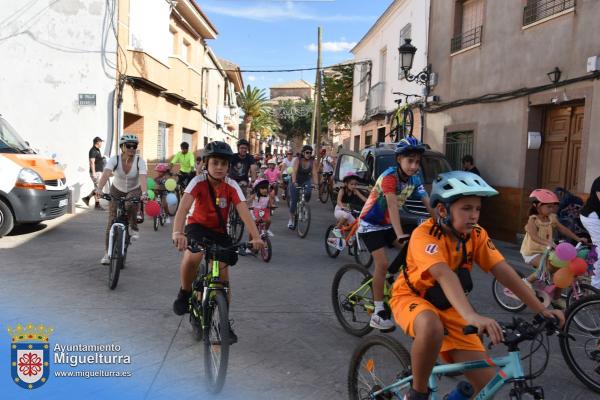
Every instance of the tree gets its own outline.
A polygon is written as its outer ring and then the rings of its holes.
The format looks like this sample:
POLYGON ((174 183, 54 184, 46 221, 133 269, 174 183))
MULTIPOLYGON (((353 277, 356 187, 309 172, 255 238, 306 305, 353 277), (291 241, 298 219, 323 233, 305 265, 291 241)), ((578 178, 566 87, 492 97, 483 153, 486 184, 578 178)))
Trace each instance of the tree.
POLYGON ((280 102, 278 106, 274 109, 274 115, 278 122, 280 135, 293 142, 296 148, 304 141, 310 133, 311 128, 314 103, 309 98, 302 101, 287 100, 280 102))
POLYGON ((352 106, 353 82, 354 64, 342 65, 332 67, 324 71, 323 76, 322 103, 321 102, 322 118, 323 124, 325 128, 329 122, 333 122, 339 125, 346 126, 350 126, 351 122, 352 106))
POLYGON ((245 90, 240 93, 239 98, 240 107, 244 113, 244 117, 243 122, 246 127, 246 132, 251 132, 251 126, 254 119, 260 115, 262 109, 264 108, 266 100, 265 90, 248 85, 245 90))
POLYGON ((265 139, 275 134, 279 130, 278 122, 273 113, 273 110, 269 107, 263 106, 260 111, 258 115, 253 119, 252 124, 252 132, 259 133, 261 138, 265 139))

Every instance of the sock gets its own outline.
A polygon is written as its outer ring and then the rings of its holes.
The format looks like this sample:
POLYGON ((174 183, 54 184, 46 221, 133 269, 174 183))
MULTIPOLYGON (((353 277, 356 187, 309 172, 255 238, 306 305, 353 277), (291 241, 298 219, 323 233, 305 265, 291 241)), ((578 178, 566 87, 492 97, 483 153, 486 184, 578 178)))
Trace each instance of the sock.
POLYGON ((417 391, 413 388, 411 387, 407 397, 410 400, 428 400, 429 398, 429 392, 425 393, 422 393, 417 391))
POLYGON ((374 312, 376 315, 379 311, 383 311, 384 309, 384 302, 382 301, 374 301, 375 308, 374 312))

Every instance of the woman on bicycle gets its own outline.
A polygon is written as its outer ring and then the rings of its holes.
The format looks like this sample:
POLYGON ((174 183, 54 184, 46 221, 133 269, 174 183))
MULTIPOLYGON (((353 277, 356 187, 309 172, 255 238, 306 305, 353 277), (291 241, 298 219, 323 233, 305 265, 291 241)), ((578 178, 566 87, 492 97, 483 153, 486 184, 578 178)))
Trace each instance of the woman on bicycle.
POLYGON ((289 180, 291 179, 290 175, 293 170, 293 164, 294 160, 293 153, 290 149, 286 153, 286 157, 282 159, 281 163, 279 164, 279 168, 281 172, 282 178, 282 186, 283 192, 282 196, 284 200, 288 194, 288 188, 289 180))
MULTIPOLYGON (((125 134, 120 138, 119 143, 121 153, 110 158, 105 165, 103 173, 98 183, 98 188, 103 188, 110 177, 114 177, 110 191, 110 195, 114 197, 139 197, 145 201, 147 194, 147 169, 146 162, 135 153, 139 142, 137 136, 129 134, 125 134)), ((104 255, 101 261, 102 265, 108 265, 110 261, 108 255, 108 246, 110 230, 117 213, 118 202, 113 200, 110 205, 107 226, 105 236, 105 244, 104 255)), ((129 220, 129 226, 132 230, 131 239, 135 240, 139 239, 139 232, 137 218, 139 208, 138 204, 127 203, 127 212, 129 220)), ((96 195, 99 200, 100 194, 98 190, 96 195)))
POLYGON ((353 210, 358 211, 362 210, 362 206, 367 200, 363 194, 357 189, 359 178, 357 174, 353 172, 348 172, 343 179, 343 185, 344 185, 338 193, 336 206, 334 211, 334 215, 338 222, 339 226, 347 224, 351 225, 355 221, 355 217, 351 214, 353 210))
POLYGON ((312 186, 313 182, 318 182, 318 166, 313 157, 312 158, 313 148, 309 145, 304 145, 302 149, 302 157, 294 160, 290 186, 290 209, 289 207, 290 218, 288 224, 289 229, 294 230, 294 215, 296 210, 298 194, 298 190, 300 187, 304 187, 305 198, 306 202, 310 201, 312 186))
MULTIPOLYGON (((445 361, 455 363, 484 359, 488 356, 478 335, 464 335, 462 329, 468 324, 478 328, 479 334, 487 333, 494 345, 503 340, 501 327, 495 320, 482 316, 474 310, 466 296, 473 286, 470 273, 475 262, 484 272, 490 272, 535 312, 559 319, 561 326, 564 322, 564 316, 561 310, 547 310, 498 251, 484 229, 477 225, 481 207, 481 197, 497 196, 498 192, 477 175, 462 170, 440 174, 434 181, 431 194, 431 203, 435 210, 434 216, 416 228, 411 235, 407 253, 406 266, 394 284, 390 302, 395 320, 406 333, 414 338, 411 354, 411 365, 414 378, 411 391, 406 398, 412 400, 428 399, 428 378, 439 354, 445 361)), ((466 376, 477 392, 497 373, 493 367, 464 372, 466 376)))
POLYGON ((256 221, 259 211, 264 211, 264 215, 262 218, 265 223, 268 235, 272 237, 274 234, 270 230, 271 221, 270 218, 270 208, 273 207, 273 201, 271 196, 269 193, 269 184, 268 180, 259 178, 254 184, 253 193, 249 196, 248 202, 253 210, 252 216, 256 221))
MULTIPOLYGON (((579 237, 558 221, 556 214, 558 208, 559 200, 555 193, 546 189, 536 189, 528 196, 532 204, 529 213, 529 218, 525 230, 525 236, 520 251, 526 263, 537 268, 540 266, 541 259, 547 247, 553 248, 556 246, 554 240, 556 229, 564 235, 578 242, 587 242, 587 238, 579 237)), ((560 297, 562 292, 561 288, 555 288, 554 295, 553 306, 563 309, 567 306, 565 300, 560 297)), ((534 271, 527 279, 527 283, 532 284, 537 279, 537 275, 534 271)), ((547 264, 549 274, 554 274, 557 268, 548 261, 547 264)))
MULTIPOLYGON (((238 184, 232 179, 227 176, 233 152, 228 144, 219 141, 215 141, 207 144, 204 150, 204 162, 208 170, 200 173, 192 180, 186 189, 176 214, 173 226, 172 240, 176 248, 180 251, 185 251, 181 262, 180 271, 181 286, 173 307, 175 314, 182 315, 188 312, 188 304, 192 289, 192 284, 197 274, 197 269, 203 258, 203 253, 193 253, 187 249, 187 236, 197 241, 208 239, 224 247, 232 246, 232 240, 227 234, 226 226, 230 204, 233 204, 253 239, 251 243, 256 250, 265 247, 249 212, 244 196, 238 184), (195 202, 194 208, 186 223, 186 216, 195 202)), ((225 282, 229 282, 229 276, 227 266, 236 265, 238 255, 234 252, 223 252, 220 256, 220 278, 225 282)), ((232 330, 231 337, 237 338, 232 330)))
MULTIPOLYGON (((580 219, 583 225, 589 233, 593 244, 600 247, 600 176, 593 181, 590 191, 590 194, 583 208, 580 213, 580 219)), ((594 264, 594 274, 592 278, 592 285, 595 287, 600 289, 600 257, 594 264)))
POLYGON ((400 141, 395 151, 397 165, 389 168, 380 175, 368 198, 359 218, 360 222, 359 233, 366 247, 372 255, 375 265, 373 280, 373 295, 375 308, 370 320, 370 326, 384 331, 394 327, 389 310, 384 307, 384 283, 389 263, 384 247, 400 246, 400 242, 406 240, 409 235, 403 232, 398 211, 415 190, 426 207, 430 211, 428 196, 422 184, 418 174, 422 155, 425 149, 417 139, 411 136, 400 141))

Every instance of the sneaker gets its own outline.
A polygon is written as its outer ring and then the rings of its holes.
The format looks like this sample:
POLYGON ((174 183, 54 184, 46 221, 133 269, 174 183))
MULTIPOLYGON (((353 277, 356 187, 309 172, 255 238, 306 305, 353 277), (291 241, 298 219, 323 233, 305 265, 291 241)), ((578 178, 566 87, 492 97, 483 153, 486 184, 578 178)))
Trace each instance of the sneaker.
POLYGON ((81 199, 86 206, 89 206, 90 197, 88 196, 84 196, 86 197, 82 197, 81 199))
POLYGON ((288 229, 293 230, 294 230, 294 225, 292 220, 290 219, 287 226, 288 226, 288 229))
POLYGON ((171 218, 169 217, 167 217, 165 223, 167 224, 171 224, 171 218))
POLYGON ((564 298, 559 298, 557 299, 553 299, 551 303, 554 308, 562 310, 566 309, 566 302, 564 298))
POLYGON ((107 253, 105 253, 101 260, 101 264, 103 265, 107 265, 110 264, 110 259, 107 253))
POLYGON ((253 255, 253 252, 251 248, 246 248, 243 253, 245 254, 243 255, 253 255))
POLYGON ((191 291, 187 291, 180 288, 179 292, 176 299, 173 304, 173 310, 176 315, 183 315, 189 312, 189 299, 191 295, 191 291))
POLYGON ((371 315, 370 324, 371 327, 382 330, 392 330, 395 326, 394 322, 391 318, 390 313, 385 309, 371 315))
POLYGON ((229 320, 229 339, 230 339, 229 343, 230 345, 238 342, 238 338, 234 331, 232 327, 233 323, 233 320, 229 320))
POLYGON ((280 202, 280 200, 278 196, 275 196, 275 200, 276 202, 280 202))
POLYGON ((275 236, 273 232, 269 229, 268 231, 267 229, 267 233, 269 237, 273 237, 275 236))

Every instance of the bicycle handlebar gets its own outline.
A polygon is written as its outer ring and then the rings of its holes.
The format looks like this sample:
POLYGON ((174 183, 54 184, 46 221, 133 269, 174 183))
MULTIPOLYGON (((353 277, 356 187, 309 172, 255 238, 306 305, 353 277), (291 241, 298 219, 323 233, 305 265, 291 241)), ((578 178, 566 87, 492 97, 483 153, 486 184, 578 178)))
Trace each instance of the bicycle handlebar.
POLYGON ((127 198, 126 196, 124 197, 120 197, 114 196, 110 194, 104 193, 99 197, 109 201, 115 200, 120 202, 124 202, 128 201, 134 204, 137 204, 141 202, 141 198, 139 197, 133 197, 127 198))
MULTIPOLYGON (((504 322, 499 322, 503 332, 504 340, 502 343, 511 348, 515 348, 519 343, 530 340, 534 340, 539 334, 544 332, 549 336, 555 333, 559 332, 559 328, 558 321, 554 318, 548 318, 539 314, 534 317, 533 324, 520 318, 513 318, 512 322, 508 323, 504 322)), ((463 334, 467 335, 479 333, 477 327, 470 325, 468 325, 463 328, 463 334)))
POLYGON ((252 244, 248 242, 240 243, 229 246, 221 246, 215 242, 206 239, 201 241, 190 238, 189 237, 187 249, 194 253, 202 252, 207 250, 207 248, 214 248, 215 251, 235 251, 244 250, 248 248, 252 248, 252 244))

